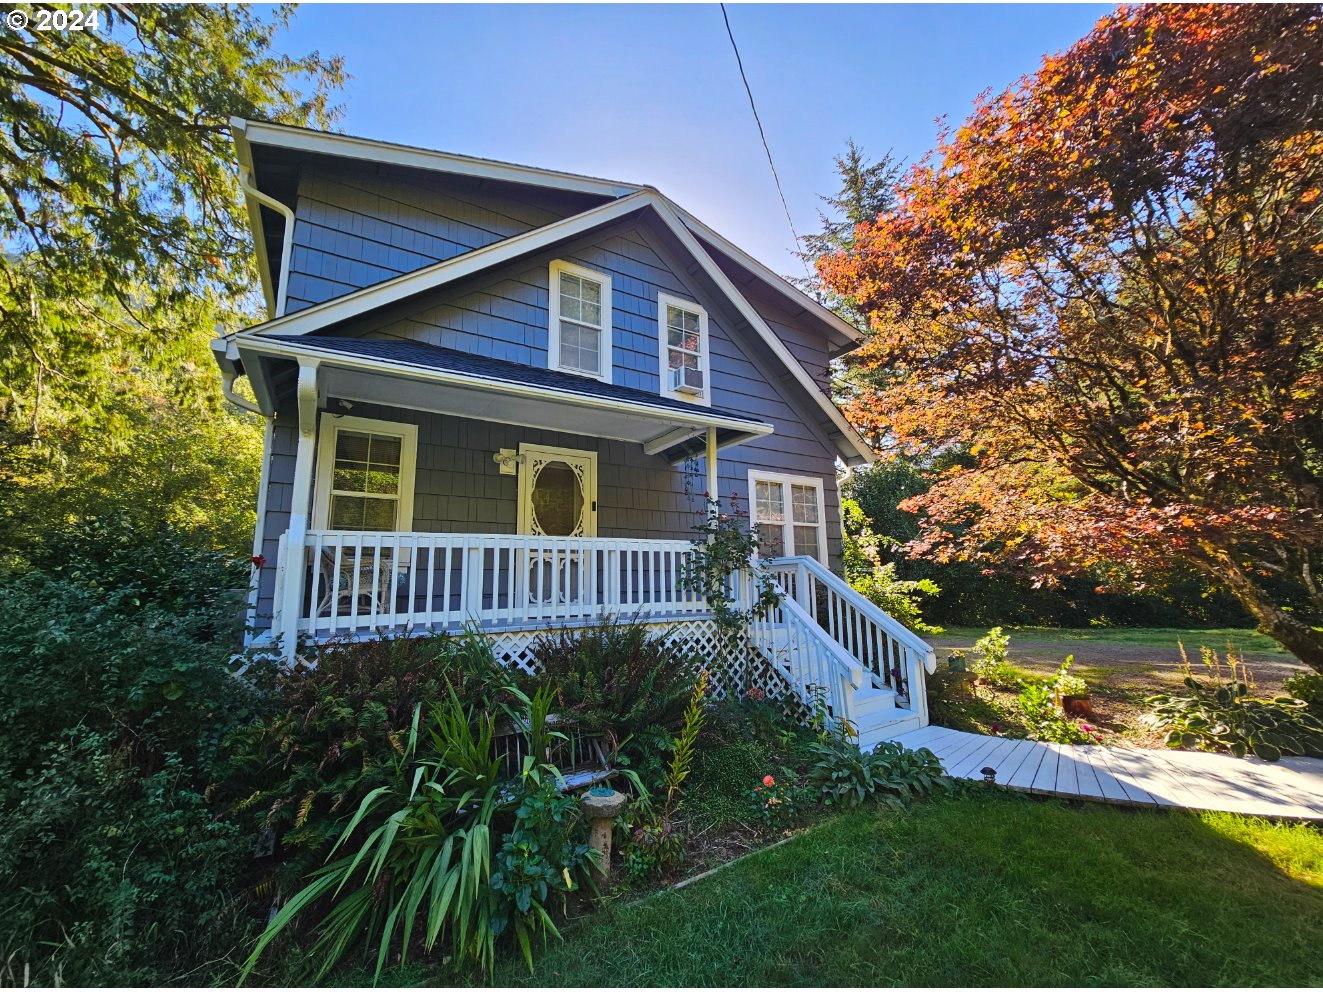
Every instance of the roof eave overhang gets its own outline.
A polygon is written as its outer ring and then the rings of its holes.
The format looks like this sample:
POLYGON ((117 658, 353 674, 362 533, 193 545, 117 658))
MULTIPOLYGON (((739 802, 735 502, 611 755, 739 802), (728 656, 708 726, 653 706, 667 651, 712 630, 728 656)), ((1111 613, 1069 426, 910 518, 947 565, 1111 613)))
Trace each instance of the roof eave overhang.
POLYGON ((774 433, 773 426, 760 421, 729 417, 696 404, 691 411, 450 370, 438 369, 384 358, 355 355, 244 333, 225 339, 225 355, 217 354, 218 361, 243 364, 253 382, 255 393, 267 399, 265 413, 274 413, 276 386, 268 380, 269 365, 261 359, 280 359, 315 365, 322 371, 324 394, 350 400, 380 403, 447 414, 573 432, 643 444, 646 452, 671 457, 701 432, 715 427, 722 449, 774 433), (415 397, 399 387, 383 392, 364 377, 386 377, 393 385, 406 380, 427 387, 415 397), (493 401, 493 411, 483 408, 487 397, 493 401), (537 411, 522 417, 514 415, 520 410, 537 411))

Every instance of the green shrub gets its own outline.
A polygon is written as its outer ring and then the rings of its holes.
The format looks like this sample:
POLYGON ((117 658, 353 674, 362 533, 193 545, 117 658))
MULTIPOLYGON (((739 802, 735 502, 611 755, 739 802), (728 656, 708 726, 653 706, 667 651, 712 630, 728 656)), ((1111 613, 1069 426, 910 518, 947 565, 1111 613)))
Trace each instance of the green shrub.
POLYGON ((1058 672, 1053 683, 1053 691, 1058 703, 1066 696, 1084 696, 1088 694, 1088 687, 1086 681, 1081 677, 1069 674, 1069 670, 1073 662, 1073 655, 1067 657, 1058 672))
POLYGON ((816 805, 818 794, 813 787, 800 784, 791 779, 786 772, 779 777, 768 773, 748 792, 748 800, 755 818, 770 827, 780 827, 795 823, 800 820, 812 805, 816 805))
POLYGON ((323 863, 345 822, 370 791, 389 783, 416 710, 421 706, 427 714, 453 691, 463 703, 494 711, 504 699, 510 673, 495 660, 488 639, 471 631, 459 636, 440 635, 333 642, 316 648, 315 663, 280 672, 274 679, 272 712, 232 733, 220 790, 255 831, 268 831, 280 844, 280 880, 283 885, 296 881, 323 863))
POLYGON ((194 546, 173 530, 134 531, 115 518, 85 522, 45 538, 25 572, 0 577, 0 721, 6 727, 0 765, 0 916, 6 920, 4 955, 10 969, 38 984, 160 984, 174 981, 233 980, 225 955, 247 935, 246 906, 236 902, 252 843, 209 794, 222 742, 232 729, 265 710, 265 697, 231 673, 229 661, 239 631, 239 600, 225 591, 243 585, 247 565, 194 546))
POLYGON ((744 820, 748 813, 748 793, 751 785, 776 768, 774 752, 761 739, 747 738, 696 751, 690 783, 680 810, 702 826, 722 826, 744 820))
POLYGON ((1285 694, 1305 702, 1311 714, 1323 720, 1323 674, 1311 672, 1301 672, 1287 678, 1282 684, 1285 694))
POLYGON ((1055 681, 1048 683, 1027 680, 1022 682, 1018 701, 1030 739, 1064 744, 1101 743, 1102 738, 1087 725, 1081 724, 1063 715, 1059 707, 1055 681))
POLYGON ((237 963, 231 958, 253 930, 246 903, 235 886, 250 858, 252 843, 235 824, 217 816, 191 770, 179 757, 167 754, 150 774, 124 761, 107 735, 74 728, 49 747, 32 773, 6 786, 0 796, 0 913, 4 921, 0 957, 6 964, 5 984, 132 985, 232 983, 237 963))
POLYGON ((1010 637, 1004 634, 1001 627, 992 627, 987 635, 975 642, 974 650, 976 657, 970 668, 984 683, 1002 688, 1010 688, 1016 686, 1020 680, 1018 674, 1008 660, 1010 637))
POLYGON ((617 763, 632 767, 649 789, 659 786, 664 774, 661 757, 681 720, 694 683, 695 669, 690 659, 639 622, 607 623, 582 631, 565 630, 539 637, 530 652, 539 672, 531 682, 556 684, 561 712, 569 714, 585 729, 604 731, 615 744, 617 763))
POLYGON ((1247 668, 1233 653, 1228 655, 1229 673, 1224 676, 1216 653, 1207 648, 1200 648, 1204 664, 1211 677, 1206 683, 1195 678, 1188 668, 1183 682, 1188 692, 1158 694, 1146 700, 1153 709, 1145 720, 1158 729, 1167 730, 1166 743, 1172 747, 1209 750, 1226 750, 1239 758, 1251 753, 1265 761, 1277 761, 1284 755, 1323 756, 1323 722, 1311 713, 1306 701, 1288 696, 1265 699, 1252 697, 1247 668))
POLYGON ((686 783, 694 767, 697 743, 705 721, 704 699, 708 685, 706 673, 700 673, 692 688, 679 731, 670 746, 671 757, 666 767, 663 785, 663 801, 659 807, 645 801, 622 853, 627 879, 636 883, 650 874, 664 872, 681 864, 685 858, 684 835, 677 817, 678 807, 685 794, 686 783))
POLYGON ((832 738, 815 746, 818 760, 809 773, 809 780, 825 804, 852 807, 876 798, 894 806, 905 800, 948 788, 949 782, 945 777, 939 759, 927 749, 910 750, 895 742, 881 742, 873 751, 863 752, 849 740, 832 738))
MULTIPOLYGON (((377 976, 388 959, 404 964, 414 943, 430 952, 444 935, 456 970, 475 965, 490 975, 498 935, 512 932, 531 964, 530 934, 547 929, 557 932, 542 898, 550 893, 529 876, 552 866, 567 888, 576 887, 587 862, 586 853, 568 840, 576 799, 553 800, 545 787, 559 777, 558 770, 529 756, 513 782, 501 773, 502 760, 494 748, 496 714, 465 707, 453 690, 424 725, 421 706, 416 708, 406 740, 392 762, 392 781, 367 793, 331 851, 340 857, 311 874, 309 883, 286 903, 259 939, 243 970, 246 978, 268 947, 297 921, 309 918, 316 937, 310 949, 313 981, 321 980, 350 950, 373 956, 377 976)), ((523 697, 514 721, 524 728, 527 755, 543 753, 554 733, 547 724, 552 692, 544 689, 531 699, 523 697)))

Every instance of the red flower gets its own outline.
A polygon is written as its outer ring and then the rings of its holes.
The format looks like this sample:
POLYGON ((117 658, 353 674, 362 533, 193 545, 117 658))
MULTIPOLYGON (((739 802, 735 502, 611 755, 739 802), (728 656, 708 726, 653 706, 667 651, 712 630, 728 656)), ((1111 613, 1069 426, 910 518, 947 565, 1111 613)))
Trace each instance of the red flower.
POLYGON ((771 787, 775 785, 775 781, 773 776, 769 774, 764 777, 763 782, 764 786, 771 787))
POLYGON ((264 568, 266 563, 265 555, 259 554, 251 556, 250 560, 251 564, 258 569, 264 568))
POLYGON ((993 723, 990 728, 992 733, 995 735, 1000 734, 1001 730, 1001 726, 1000 723, 993 723))

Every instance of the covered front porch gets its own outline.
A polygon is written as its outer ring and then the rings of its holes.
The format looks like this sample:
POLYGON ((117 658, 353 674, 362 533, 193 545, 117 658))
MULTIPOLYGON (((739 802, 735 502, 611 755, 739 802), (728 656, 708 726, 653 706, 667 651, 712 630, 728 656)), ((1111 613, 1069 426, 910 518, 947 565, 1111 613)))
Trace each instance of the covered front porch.
POLYGON ((591 622, 606 615, 668 620, 707 614, 707 604, 683 581, 692 545, 686 541, 495 534, 458 534, 309 530, 297 542, 288 531, 281 539, 275 629, 285 636, 313 638, 414 630, 453 631, 471 623, 488 630, 534 629, 576 622, 591 622))
MULTIPOLYGON (((273 582, 267 582, 270 623, 256 623, 256 643, 276 644, 292 659, 300 640, 401 630, 454 630, 471 623, 487 629, 529 629, 614 615, 678 618, 704 614, 707 606, 683 582, 693 529, 706 507, 705 494, 718 492, 718 457, 725 448, 772 433, 771 425, 723 410, 579 377, 404 341, 330 338, 284 339, 240 336, 228 342, 222 364, 249 375, 260 405, 297 426, 288 491, 288 525, 277 531, 273 582)), ((283 496, 280 485, 264 480, 263 491, 283 496)))

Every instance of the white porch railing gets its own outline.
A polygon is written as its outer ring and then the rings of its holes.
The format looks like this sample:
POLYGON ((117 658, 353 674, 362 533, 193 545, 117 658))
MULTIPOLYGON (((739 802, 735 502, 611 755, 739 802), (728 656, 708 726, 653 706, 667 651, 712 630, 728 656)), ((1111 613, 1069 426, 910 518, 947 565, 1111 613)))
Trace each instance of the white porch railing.
MULTIPOLYGON (((780 603, 770 608, 763 616, 752 619, 748 631, 751 644, 773 662, 773 667, 807 706, 813 708, 820 699, 832 719, 853 725, 857 722, 853 710, 854 691, 864 686, 866 676, 863 668, 788 592, 773 574, 773 579, 782 595, 780 603)), ((753 588, 750 576, 746 572, 741 578, 747 604, 753 588)))
POLYGON ((815 559, 804 557, 770 559, 762 563, 765 570, 776 578, 788 595, 855 661, 871 674, 875 684, 893 689, 907 708, 927 722, 923 672, 934 673, 936 662, 934 650, 916 634, 864 597, 815 559), (911 692, 911 686, 920 687, 918 692, 911 692))
MULTIPOLYGON (((468 622, 512 627, 594 619, 604 614, 674 615, 707 611, 704 600, 684 586, 685 566, 692 547, 689 542, 634 539, 562 538, 510 535, 321 531, 304 534, 297 633, 319 636, 406 628, 455 629, 468 622)), ((282 546, 281 586, 291 580, 288 549, 282 546)), ((277 604, 290 602, 287 589, 277 589, 277 604)), ((276 629, 289 631, 289 617, 280 617, 276 629)))

